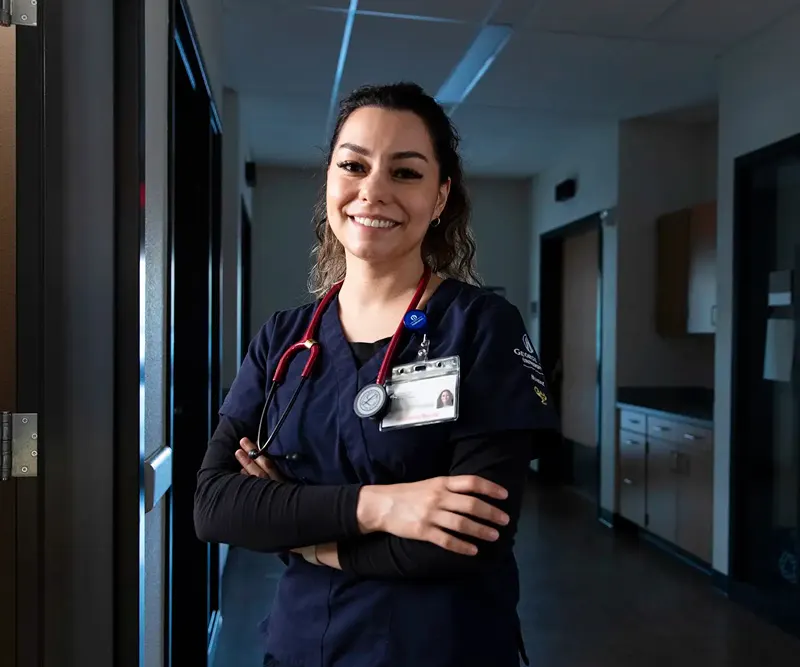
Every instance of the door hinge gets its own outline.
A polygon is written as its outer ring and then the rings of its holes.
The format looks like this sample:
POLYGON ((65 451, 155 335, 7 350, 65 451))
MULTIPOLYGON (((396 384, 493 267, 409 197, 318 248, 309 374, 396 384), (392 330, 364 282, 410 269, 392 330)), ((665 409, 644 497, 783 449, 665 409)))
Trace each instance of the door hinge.
POLYGON ((1 412, 0 416, 2 420, 0 424, 0 481, 6 481, 13 477, 38 477, 38 415, 34 413, 19 413, 1 412))
POLYGON ((0 26, 7 27, 12 25, 25 26, 37 26, 38 12, 38 0, 0 0, 0 26))

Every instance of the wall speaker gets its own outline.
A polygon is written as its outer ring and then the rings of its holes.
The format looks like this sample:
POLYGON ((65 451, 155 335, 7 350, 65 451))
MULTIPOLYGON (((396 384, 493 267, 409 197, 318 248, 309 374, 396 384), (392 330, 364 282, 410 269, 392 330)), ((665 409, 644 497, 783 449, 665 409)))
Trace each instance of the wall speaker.
POLYGON ((569 178, 556 185, 555 190, 555 200, 560 202, 565 201, 574 197, 577 191, 577 179, 573 178, 569 178))

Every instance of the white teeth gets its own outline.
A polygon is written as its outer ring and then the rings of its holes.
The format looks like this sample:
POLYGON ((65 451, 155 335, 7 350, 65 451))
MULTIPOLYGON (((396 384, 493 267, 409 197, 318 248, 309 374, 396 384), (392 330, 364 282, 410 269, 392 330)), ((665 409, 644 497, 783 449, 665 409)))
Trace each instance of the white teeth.
POLYGON ((397 223, 389 220, 361 217, 353 217, 353 220, 357 223, 363 226, 377 228, 388 228, 396 226, 397 223))

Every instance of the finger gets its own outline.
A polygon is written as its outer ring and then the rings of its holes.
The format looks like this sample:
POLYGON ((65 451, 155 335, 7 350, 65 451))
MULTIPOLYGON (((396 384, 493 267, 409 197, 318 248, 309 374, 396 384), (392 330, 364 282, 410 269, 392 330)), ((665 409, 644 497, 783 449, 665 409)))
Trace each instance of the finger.
POLYGON ((475 475, 459 475, 445 478, 447 490, 457 493, 472 493, 502 500, 508 498, 508 493, 505 488, 486 479, 475 475))
POLYGON ((240 449, 235 454, 237 460, 248 475, 260 477, 268 477, 267 473, 258 465, 257 465, 255 461, 251 460, 244 450, 240 449))
POLYGON ((448 551, 468 556, 474 556, 479 552, 476 546, 447 533, 439 528, 431 527, 424 537, 425 540, 448 551))
POLYGON ((505 512, 483 500, 470 496, 454 493, 448 493, 440 501, 439 508, 445 510, 472 517, 485 520, 498 525, 507 525, 511 519, 505 512))
POLYGON ((264 463, 264 467, 267 472, 272 479, 278 481, 284 481, 284 478, 282 474, 275 464, 270 460, 265 457, 261 457, 256 461, 259 462, 263 459, 264 463))
POLYGON ((444 528, 469 537, 473 537, 484 541, 491 542, 496 541, 499 537, 498 531, 494 528, 475 521, 468 517, 450 512, 444 511, 440 511, 435 514, 431 521, 441 528, 444 528))

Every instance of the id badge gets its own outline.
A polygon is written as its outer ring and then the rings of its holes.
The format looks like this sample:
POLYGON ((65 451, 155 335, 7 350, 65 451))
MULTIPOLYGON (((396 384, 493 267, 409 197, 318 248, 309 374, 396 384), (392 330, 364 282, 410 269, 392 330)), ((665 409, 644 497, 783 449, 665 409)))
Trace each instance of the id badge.
POLYGON ((460 370, 460 361, 458 356, 419 361, 393 368, 391 377, 386 384, 389 401, 389 410, 380 423, 380 430, 384 431, 451 421, 458 419, 460 370))

